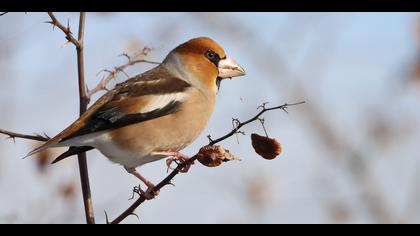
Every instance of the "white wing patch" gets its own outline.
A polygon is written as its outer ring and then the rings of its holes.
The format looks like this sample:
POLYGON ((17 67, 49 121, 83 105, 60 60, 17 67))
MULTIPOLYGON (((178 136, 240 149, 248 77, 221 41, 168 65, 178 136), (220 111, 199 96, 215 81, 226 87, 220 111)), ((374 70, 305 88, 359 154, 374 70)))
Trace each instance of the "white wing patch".
MULTIPOLYGON (((106 143, 109 138, 106 131, 102 131, 75 137, 70 139, 50 146, 48 147, 78 146, 93 146, 97 149, 98 143, 106 143)), ((148 104, 141 108, 137 113, 146 113, 154 110, 163 108, 172 102, 182 102, 185 97, 185 93, 180 92, 178 93, 155 95, 148 95, 144 96, 149 100, 148 104)))
POLYGON ((164 108, 164 107, 172 102, 181 102, 183 101, 185 97, 185 93, 181 92, 177 93, 166 94, 154 95, 147 95, 145 96, 149 101, 146 105, 139 110, 138 113, 145 113, 158 109, 164 108))

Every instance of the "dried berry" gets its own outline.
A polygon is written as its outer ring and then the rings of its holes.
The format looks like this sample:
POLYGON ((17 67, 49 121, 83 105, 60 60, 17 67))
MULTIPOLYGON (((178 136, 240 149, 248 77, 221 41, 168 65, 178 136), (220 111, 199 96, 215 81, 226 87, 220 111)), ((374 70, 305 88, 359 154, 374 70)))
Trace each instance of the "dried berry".
POLYGON ((229 153, 229 150, 225 150, 223 147, 219 146, 204 146, 206 147, 202 147, 197 155, 198 156, 197 160, 202 164, 208 167, 216 167, 220 165, 224 162, 235 160, 241 160, 229 153))
POLYGON ((280 143, 276 140, 268 137, 258 135, 254 133, 251 135, 252 145, 256 153, 263 157, 264 159, 271 160, 277 157, 281 152, 282 151, 280 143))

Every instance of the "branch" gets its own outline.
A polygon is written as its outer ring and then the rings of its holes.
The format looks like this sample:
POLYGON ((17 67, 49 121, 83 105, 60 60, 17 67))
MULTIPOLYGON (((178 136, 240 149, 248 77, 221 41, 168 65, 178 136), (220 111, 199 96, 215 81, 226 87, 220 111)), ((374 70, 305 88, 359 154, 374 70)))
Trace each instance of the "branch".
MULTIPOLYGON (((209 135, 210 142, 209 145, 212 146, 234 135, 239 132, 242 127, 246 125, 259 119, 261 115, 268 111, 277 110, 282 110, 286 112, 288 107, 298 105, 305 103, 304 101, 296 103, 290 104, 286 104, 279 106, 267 108, 265 107, 266 103, 261 106, 262 110, 257 115, 248 120, 244 122, 238 122, 236 126, 227 134, 215 140, 211 140, 209 135)), ((196 154, 188 160, 177 165, 177 167, 164 179, 158 184, 154 187, 153 191, 158 192, 162 188, 167 185, 172 185, 171 182, 173 178, 181 172, 181 170, 195 162, 199 156, 196 154)), ((133 213, 141 204, 145 202, 146 198, 141 194, 139 198, 126 210, 115 219, 109 224, 118 224, 133 213)))
POLYGON ((0 17, 8 13, 9 12, 2 12, 1 14, 0 12, 0 17))
MULTIPOLYGON (((53 25, 53 27, 57 27, 62 30, 65 35, 66 35, 66 39, 74 45, 75 45, 77 53, 78 77, 79 96, 80 110, 80 115, 86 112, 89 99, 87 94, 85 81, 84 76, 84 39, 85 19, 86 13, 81 11, 79 19, 78 39, 75 39, 70 29, 69 23, 65 26, 59 22, 52 12, 47 12, 51 19, 51 21, 47 22, 53 25)), ((94 224, 95 222, 94 213, 89 181, 87 164, 86 157, 86 153, 78 154, 78 158, 80 177, 83 196, 84 205, 85 209, 86 220, 88 224, 94 224)))
MULTIPOLYGON (((129 55, 124 53, 120 56, 124 56, 128 59, 126 63, 120 66, 116 67, 113 71, 104 70, 102 71, 109 72, 109 73, 107 77, 102 79, 98 85, 94 88, 91 90, 89 90, 87 95, 89 98, 95 94, 96 93, 103 90, 107 90, 106 85, 113 79, 121 72, 128 76, 125 72, 124 69, 130 66, 140 63, 161 64, 158 62, 156 62, 143 59, 134 60, 133 61, 129 55)), ((146 47, 142 50, 145 52, 146 47)))
MULTIPOLYGON (((80 47, 80 41, 75 38, 74 38, 69 25, 69 21, 66 27, 58 21, 58 20, 52 12, 48 12, 49 17, 50 15, 51 21, 44 22, 47 23, 52 24, 54 30, 54 27, 57 27, 66 35, 66 39, 77 47, 77 48, 80 47)), ((80 24, 79 26, 79 31, 80 29, 80 24)), ((80 32, 79 33, 80 35, 80 32)))
POLYGON ((239 132, 240 129, 244 126, 259 119, 261 115, 268 111, 274 110, 278 110, 279 109, 285 111, 287 114, 287 109, 289 106, 293 106, 303 104, 306 102, 304 101, 300 102, 291 104, 287 104, 287 103, 283 105, 269 108, 265 108, 266 104, 261 105, 259 108, 263 108, 263 110, 257 114, 257 115, 250 119, 244 122, 240 122, 237 119, 237 123, 233 130, 227 134, 215 140, 211 140, 211 138, 209 135, 210 141, 209 145, 213 145, 226 139, 234 135, 239 132))
POLYGON ((29 135, 18 133, 13 132, 1 129, 0 130, 0 134, 3 134, 8 136, 12 139, 15 140, 15 138, 19 138, 32 140, 41 141, 47 141, 50 139, 47 135, 43 136, 36 134, 38 135, 29 135))

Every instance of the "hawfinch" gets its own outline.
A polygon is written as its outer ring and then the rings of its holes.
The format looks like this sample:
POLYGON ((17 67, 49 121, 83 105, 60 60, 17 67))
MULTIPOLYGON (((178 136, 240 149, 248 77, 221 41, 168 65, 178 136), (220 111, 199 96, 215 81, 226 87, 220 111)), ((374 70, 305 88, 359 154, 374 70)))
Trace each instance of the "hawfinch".
POLYGON ((186 156, 178 152, 194 141, 204 129, 214 109, 217 93, 222 79, 246 75, 245 71, 232 59, 226 55, 221 46, 210 38, 202 37, 192 39, 178 46, 170 52, 161 64, 154 68, 117 85, 99 99, 78 119, 67 128, 41 146, 30 152, 28 156, 49 148, 68 146, 69 150, 58 157, 53 163, 70 156, 96 148, 111 161, 122 165, 129 173, 134 175, 147 185, 149 194, 154 185, 138 173, 135 168, 147 163, 170 157, 170 161, 177 160, 185 160, 186 156))

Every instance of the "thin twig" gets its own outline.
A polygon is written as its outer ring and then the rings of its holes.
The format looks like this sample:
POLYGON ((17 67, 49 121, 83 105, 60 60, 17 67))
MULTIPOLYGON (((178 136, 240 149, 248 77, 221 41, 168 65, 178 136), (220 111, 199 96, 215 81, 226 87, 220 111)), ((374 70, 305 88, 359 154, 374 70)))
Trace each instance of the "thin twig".
POLYGON ((2 12, 1 14, 0 12, 0 17, 8 13, 9 12, 2 12))
POLYGON ((259 117, 263 114, 268 111, 280 109, 286 112, 288 111, 286 110, 289 106, 293 106, 298 105, 306 103, 304 102, 305 101, 291 104, 286 104, 279 106, 267 108, 263 107, 263 110, 257 114, 257 115, 250 119, 244 122, 239 122, 235 128, 230 132, 227 134, 217 139, 213 140, 209 142, 209 145, 213 145, 217 143, 226 139, 235 134, 244 126, 259 119, 259 117))
MULTIPOLYGON (((210 142, 209 145, 214 145, 234 135, 244 126, 250 123, 259 119, 261 115, 266 112, 279 109, 285 111, 288 107, 305 103, 305 101, 291 104, 286 104, 279 106, 268 108, 263 107, 262 111, 252 118, 244 122, 239 122, 230 132, 223 136, 217 139, 213 140, 209 137, 210 142)), ((198 157, 197 154, 192 157, 186 161, 178 164, 178 165, 169 175, 153 188, 152 192, 157 192, 166 185, 170 185, 173 178, 180 173, 183 168, 194 163, 198 157)), ((115 219, 109 224, 118 224, 133 213, 140 205, 146 201, 146 199, 143 195, 139 195, 141 196, 126 210, 115 219)))

